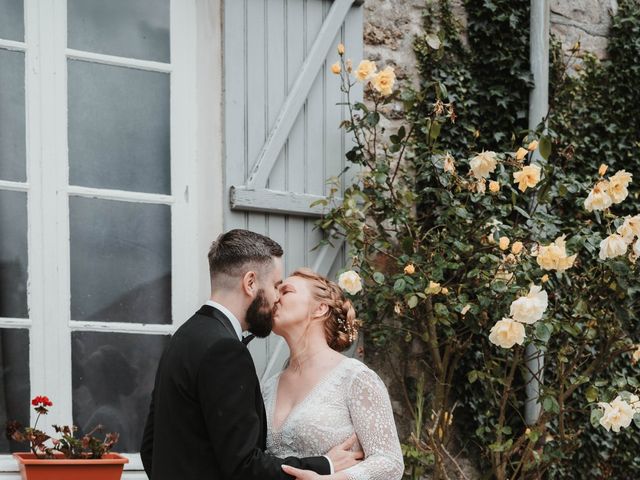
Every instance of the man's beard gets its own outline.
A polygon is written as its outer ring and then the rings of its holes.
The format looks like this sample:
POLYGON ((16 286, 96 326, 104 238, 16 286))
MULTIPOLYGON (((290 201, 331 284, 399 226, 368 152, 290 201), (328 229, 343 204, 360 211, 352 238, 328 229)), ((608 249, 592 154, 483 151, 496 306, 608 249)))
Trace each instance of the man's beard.
POLYGON ((246 316, 246 321, 249 331, 259 338, 265 338, 270 334, 273 326, 273 307, 270 306, 263 289, 259 289, 256 297, 247 309, 246 316))

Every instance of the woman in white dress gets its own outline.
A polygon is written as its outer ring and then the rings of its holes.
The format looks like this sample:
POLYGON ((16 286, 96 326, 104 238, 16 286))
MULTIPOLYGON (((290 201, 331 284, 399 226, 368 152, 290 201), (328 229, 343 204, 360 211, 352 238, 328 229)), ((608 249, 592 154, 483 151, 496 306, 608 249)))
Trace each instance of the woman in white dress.
MULTIPOLYGON (((364 460, 357 465, 327 477, 333 480, 388 480, 401 479, 404 471, 403 460, 388 393, 378 375, 358 360, 345 357, 339 353, 350 346, 357 336, 358 323, 354 309, 338 285, 307 269, 299 269, 283 282, 274 313, 274 332, 285 338, 291 353, 290 360, 285 370, 265 382, 263 389, 268 422, 267 449, 269 453, 282 458, 292 455, 301 456, 325 455, 331 448, 348 440, 355 433, 364 453, 364 460)), ((320 477, 314 473, 283 467, 286 473, 304 479, 320 477)))

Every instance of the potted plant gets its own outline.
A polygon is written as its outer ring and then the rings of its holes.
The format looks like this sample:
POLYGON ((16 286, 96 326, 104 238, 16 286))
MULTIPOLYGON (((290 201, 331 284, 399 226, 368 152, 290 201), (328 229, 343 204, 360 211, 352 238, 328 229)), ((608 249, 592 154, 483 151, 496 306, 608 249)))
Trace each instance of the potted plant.
POLYGON ((19 442, 29 442, 31 452, 19 452, 13 454, 18 462, 22 480, 117 480, 121 478, 124 464, 129 462, 127 458, 116 453, 112 453, 111 449, 118 441, 119 433, 108 433, 101 439, 93 435, 103 429, 100 425, 80 438, 76 438, 77 427, 52 425, 59 438, 51 437, 36 428, 41 415, 46 415, 53 404, 47 396, 36 396, 31 402, 38 415, 34 427, 24 427, 14 420, 7 424, 7 437, 19 442))

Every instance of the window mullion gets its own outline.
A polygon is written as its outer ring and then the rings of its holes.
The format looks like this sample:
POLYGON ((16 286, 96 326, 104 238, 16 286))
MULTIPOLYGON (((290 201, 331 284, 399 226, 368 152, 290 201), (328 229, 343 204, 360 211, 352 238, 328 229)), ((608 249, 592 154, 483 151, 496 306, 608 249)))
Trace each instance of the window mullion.
POLYGON ((67 72, 65 52, 66 48, 66 0, 28 0, 31 8, 37 17, 33 25, 40 39, 37 49, 39 71, 36 82, 38 91, 33 100, 39 104, 39 115, 33 116, 39 120, 40 137, 38 159, 40 209, 38 218, 32 219, 31 225, 41 225, 42 230, 40 251, 41 279, 42 310, 37 318, 33 318, 32 365, 35 393, 49 395, 55 404, 48 417, 49 424, 71 424, 72 419, 71 356, 69 317, 69 230, 67 186, 68 178, 67 132, 67 72))
POLYGON ((174 198, 172 210, 172 317, 174 325, 179 326, 193 313, 195 305, 202 301, 198 287, 199 276, 194 273, 193 266, 202 264, 205 256, 198 250, 198 236, 195 231, 197 212, 198 193, 195 188, 196 170, 195 162, 197 141, 197 104, 196 97, 198 89, 196 82, 196 31, 195 27, 197 19, 194 1, 172 0, 170 8, 171 62, 171 97, 170 101, 171 123, 171 170, 172 194, 174 198))

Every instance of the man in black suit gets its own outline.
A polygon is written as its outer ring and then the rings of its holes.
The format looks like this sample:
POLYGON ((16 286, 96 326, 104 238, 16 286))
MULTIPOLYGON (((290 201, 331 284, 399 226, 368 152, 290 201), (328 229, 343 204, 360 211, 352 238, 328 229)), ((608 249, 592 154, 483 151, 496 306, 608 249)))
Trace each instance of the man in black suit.
POLYGON ((279 287, 282 282, 282 249, 279 244, 265 236, 245 230, 233 230, 219 236, 212 245, 208 255, 212 286, 211 299, 173 335, 160 361, 141 447, 141 457, 146 472, 151 480, 248 480, 291 479, 280 469, 283 464, 314 471, 322 476, 354 465, 363 454, 349 451, 353 442, 348 442, 330 451, 326 457, 295 458, 279 459, 265 453, 267 427, 265 410, 255 367, 247 347, 241 339, 242 332, 247 330, 259 337, 265 337, 271 332, 273 307, 279 296, 279 287))

